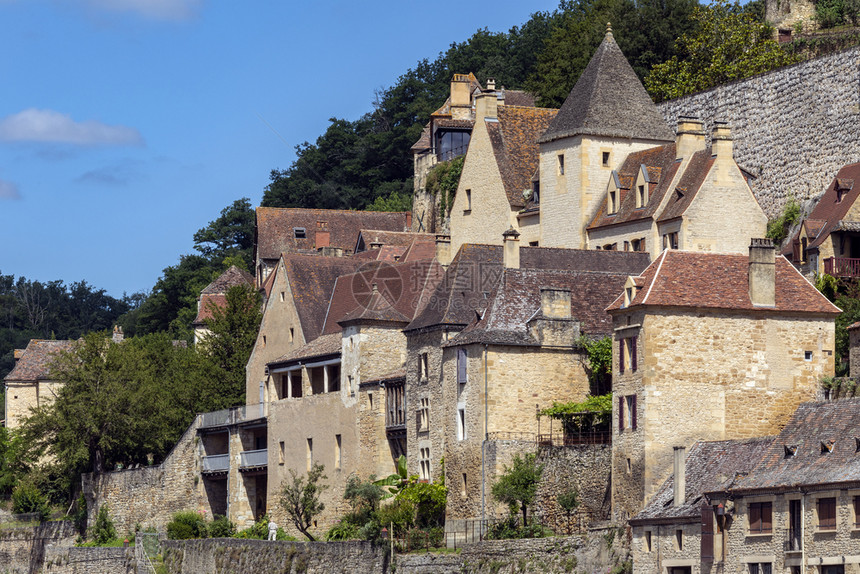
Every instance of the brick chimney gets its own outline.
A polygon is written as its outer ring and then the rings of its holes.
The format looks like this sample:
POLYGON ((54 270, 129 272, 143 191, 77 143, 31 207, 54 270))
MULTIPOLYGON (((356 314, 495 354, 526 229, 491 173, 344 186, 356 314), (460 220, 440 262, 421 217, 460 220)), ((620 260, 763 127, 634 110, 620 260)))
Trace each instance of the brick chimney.
POLYGON ((679 116, 678 120, 676 136, 676 159, 688 158, 698 151, 706 149, 705 132, 702 121, 696 118, 687 116, 679 116))
POLYGON ((685 447, 677 445, 674 449, 674 460, 673 469, 674 475, 673 482, 674 506, 680 506, 684 504, 686 498, 685 487, 686 489, 685 470, 685 447))
POLYGON ((752 238, 749 250, 749 295, 753 306, 770 307, 775 306, 775 250, 772 240, 764 238, 752 238))
POLYGON ((509 269, 520 269, 520 259, 519 240, 520 234, 512 226, 508 230, 503 233, 503 260, 504 268, 509 269))
POLYGON ((330 234, 327 221, 318 221, 316 226, 315 243, 315 248, 320 249, 330 246, 330 234))
POLYGON ((447 266, 450 264, 452 258, 451 253, 451 240, 450 235, 441 234, 437 234, 435 242, 436 248, 436 260, 440 265, 447 266))
POLYGON ((712 130, 712 153, 718 160, 723 159, 733 159, 733 139, 730 126, 727 122, 721 121, 716 121, 712 130))

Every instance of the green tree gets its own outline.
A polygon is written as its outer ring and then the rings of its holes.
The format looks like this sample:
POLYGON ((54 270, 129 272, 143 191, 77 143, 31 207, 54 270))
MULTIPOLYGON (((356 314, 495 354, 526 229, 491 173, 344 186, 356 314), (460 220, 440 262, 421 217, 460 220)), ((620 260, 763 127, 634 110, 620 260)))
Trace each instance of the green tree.
POLYGON ((222 308, 210 303, 211 316, 204 321, 209 332, 200 344, 202 353, 210 358, 217 373, 215 378, 218 386, 212 390, 221 398, 221 408, 245 403, 245 369, 254 346, 262 316, 260 294, 252 287, 244 284, 230 287, 226 294, 226 303, 222 308))
POLYGON ((667 61, 654 66, 645 80, 646 89, 657 101, 669 99, 704 90, 728 82, 745 78, 798 61, 799 57, 782 49, 773 37, 772 28, 756 18, 752 12, 746 12, 738 2, 731 3, 727 0, 715 0, 710 5, 696 7, 692 16, 697 26, 695 32, 683 34, 678 38, 676 47, 678 54, 667 61))
POLYGON ((570 524, 571 515, 579 505, 579 494, 576 488, 572 488, 557 495, 557 501, 560 507, 565 513, 567 517, 568 527, 568 535, 571 531, 570 524))
POLYGON ((97 545, 105 545, 117 538, 117 533, 113 522, 109 514, 109 508, 107 504, 102 504, 99 508, 96 521, 93 528, 93 539, 97 545))
POLYGON ((324 466, 315 462, 306 476, 299 476, 293 468, 289 469, 290 477, 283 480, 280 489, 280 504, 290 518, 297 530, 307 537, 311 541, 315 541, 314 537, 309 531, 314 519, 325 509, 325 505, 320 501, 320 495, 329 486, 321 483, 328 478, 324 473, 324 466))
POLYGON ((39 520, 44 521, 50 514, 50 508, 47 499, 31 479, 24 479, 12 490, 12 512, 16 514, 27 514, 34 513, 39 515, 39 520))
POLYGON ((226 258, 240 258, 245 264, 239 266, 245 270, 252 269, 254 265, 253 256, 255 220, 255 213, 248 198, 241 198, 222 210, 220 216, 205 227, 197 231, 193 236, 196 250, 204 257, 211 261, 223 262, 226 258))
POLYGON ((543 470, 543 465, 536 464, 536 456, 533 452, 521 457, 519 454, 515 455, 511 466, 504 465, 504 472, 493 485, 491 491, 494 498, 501 503, 508 504, 512 514, 516 513, 518 507, 522 514, 524 528, 527 524, 527 510, 534 500, 537 489, 543 470))

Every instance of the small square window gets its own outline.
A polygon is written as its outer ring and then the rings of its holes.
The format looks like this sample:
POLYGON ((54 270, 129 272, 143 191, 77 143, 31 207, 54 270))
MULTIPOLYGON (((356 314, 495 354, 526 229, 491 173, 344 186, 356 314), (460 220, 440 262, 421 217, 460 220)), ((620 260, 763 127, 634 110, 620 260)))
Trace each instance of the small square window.
POLYGON ((807 361, 812 361, 813 357, 813 352, 811 351, 804 351, 804 360, 807 361))
POLYGON ((675 546, 678 551, 683 551, 683 532, 680 528, 675 531, 675 546))
POLYGON ((652 550, 652 533, 649 529, 649 531, 645 531, 645 538, 644 536, 645 548, 646 552, 651 552, 652 550))
POLYGON ((564 175, 565 173, 564 156, 563 154, 558 154, 557 158, 558 164, 558 175, 564 175))
POLYGON ((602 152, 602 164, 603 166, 607 166, 609 165, 610 157, 610 152, 602 152))
POLYGON ((292 230, 294 231, 294 238, 297 239, 302 239, 306 238, 306 229, 303 227, 296 227, 292 230))

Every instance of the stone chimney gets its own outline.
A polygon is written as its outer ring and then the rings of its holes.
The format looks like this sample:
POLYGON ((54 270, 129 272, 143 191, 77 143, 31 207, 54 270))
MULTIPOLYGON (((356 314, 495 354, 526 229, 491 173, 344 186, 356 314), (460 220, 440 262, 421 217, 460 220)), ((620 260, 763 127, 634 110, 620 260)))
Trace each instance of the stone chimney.
POLYGON ((123 330, 121 326, 115 325, 113 329, 112 338, 113 343, 119 343, 123 341, 124 337, 123 330))
POLYGON ((494 91, 490 92, 483 92, 476 97, 476 120, 480 120, 486 118, 497 118, 498 114, 498 99, 494 91))
POLYGON ((544 317, 555 319, 571 319, 571 292, 567 289, 560 289, 545 287, 540 289, 541 303, 541 312, 544 317))
POLYGON ((488 78, 486 82, 487 85, 486 90, 489 91, 494 91, 495 89, 495 82, 494 78, 488 78))
POLYGON ((686 489, 685 478, 685 447, 677 445, 674 449, 674 476, 673 480, 674 488, 674 506, 680 506, 684 504, 686 498, 685 487, 686 489))
POLYGON ((733 138, 731 133, 731 129, 727 122, 721 121, 716 121, 712 130, 712 153, 718 160, 725 159, 733 159, 733 138))
POLYGON ((764 238, 752 238, 749 250, 749 295, 753 306, 771 307, 775 306, 775 250, 772 240, 764 238))
POLYGON ((448 266, 451 262, 452 257, 451 254, 451 240, 450 235, 440 234, 436 234, 436 259, 439 264, 443 266, 448 266))
POLYGON ((706 149, 705 134, 702 121, 696 118, 687 116, 679 116, 678 120, 676 136, 676 159, 689 158, 696 152, 706 149))
POLYGON ((454 74, 450 86, 450 101, 452 117, 455 119, 460 119, 461 113, 471 109, 471 86, 470 79, 468 74, 454 74))
POLYGON ((318 221, 316 225, 315 244, 316 249, 321 249, 330 246, 330 234, 327 222, 325 221, 318 221))
POLYGON ((520 267, 519 233, 512 226, 508 230, 503 233, 503 260, 504 268, 509 269, 519 269, 520 267))

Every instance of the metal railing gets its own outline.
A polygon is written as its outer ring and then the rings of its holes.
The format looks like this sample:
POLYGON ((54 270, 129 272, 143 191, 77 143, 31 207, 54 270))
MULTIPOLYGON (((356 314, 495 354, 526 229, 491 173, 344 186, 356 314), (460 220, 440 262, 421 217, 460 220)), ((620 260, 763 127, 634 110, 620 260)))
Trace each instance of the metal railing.
POLYGON ((592 432, 572 433, 544 434, 538 435, 538 444, 541 446, 564 446, 593 445, 612 444, 612 431, 590 431, 592 432))
POLYGON ((199 428, 207 428, 228 426, 241 423, 265 418, 267 414, 266 403, 255 404, 230 408, 212 412, 202 413, 199 428))
POLYGON ((262 449, 258 450, 244 451, 240 453, 240 468, 267 466, 267 449, 262 449))
POLYGON ((860 276, 860 258, 842 258, 832 257, 824 260, 824 270, 826 274, 838 277, 856 277, 860 276))
POLYGON ((135 561, 137 566, 136 570, 137 574, 155 574, 156 571, 152 561, 154 559, 158 561, 160 546, 160 537, 158 533, 152 532, 138 532, 135 536, 135 561))
POLYGON ((221 454, 217 455, 203 456, 202 467, 203 472, 217 472, 229 470, 229 454, 221 454))

